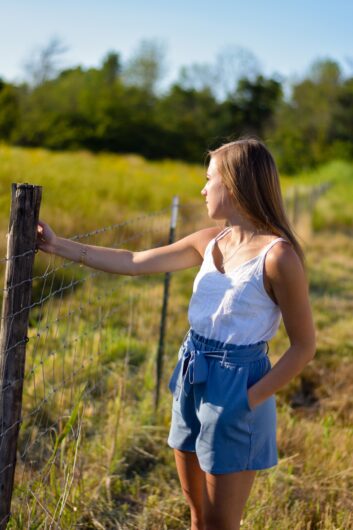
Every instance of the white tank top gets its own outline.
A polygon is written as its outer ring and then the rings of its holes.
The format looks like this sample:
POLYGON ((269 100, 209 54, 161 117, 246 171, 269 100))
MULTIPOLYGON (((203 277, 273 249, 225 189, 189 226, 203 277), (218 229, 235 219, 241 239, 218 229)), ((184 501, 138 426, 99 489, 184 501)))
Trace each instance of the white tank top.
POLYGON ((268 340, 274 336, 279 326, 282 316, 279 306, 273 302, 266 291, 263 282, 263 268, 266 254, 271 247, 279 241, 289 242, 280 237, 271 241, 268 245, 264 246, 258 255, 244 262, 230 271, 224 274, 219 271, 215 265, 212 252, 215 241, 224 236, 232 227, 228 227, 208 242, 205 250, 203 262, 193 284, 193 293, 190 300, 188 312, 189 325, 198 333, 208 338, 239 345, 247 345, 268 340))

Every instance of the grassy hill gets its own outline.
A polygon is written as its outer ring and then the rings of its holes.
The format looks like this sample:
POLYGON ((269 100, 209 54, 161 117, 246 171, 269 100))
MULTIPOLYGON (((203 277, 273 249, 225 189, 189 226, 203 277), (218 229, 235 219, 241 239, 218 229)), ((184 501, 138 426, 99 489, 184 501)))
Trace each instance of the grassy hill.
MULTIPOLYGON (((41 277, 34 280, 34 294, 37 304, 31 311, 23 405, 23 421, 20 438, 10 528, 44 528, 56 521, 62 528, 189 529, 189 512, 181 493, 172 451, 166 444, 170 420, 171 397, 167 385, 187 323, 187 309, 196 268, 172 274, 160 407, 154 412, 155 368, 164 274, 132 278, 103 274, 39 254, 36 258, 36 273, 41 277)), ((353 168, 347 163, 335 161, 311 173, 302 173, 294 178, 281 177, 284 194, 293 186, 310 186, 329 181, 333 184, 318 200, 312 213, 314 231, 305 246, 309 269, 310 293, 317 332, 317 355, 303 372, 277 394, 279 466, 259 474, 247 506, 243 528, 250 530, 346 529, 353 527, 351 504, 353 435, 353 344, 352 340, 353 278, 352 226, 353 168)), ((138 248, 146 247, 168 238, 169 212, 149 218, 148 213, 170 206, 172 195, 179 194, 182 204, 189 202, 193 207, 181 209, 177 237, 212 222, 207 218, 200 192, 204 184, 204 168, 170 161, 150 163, 137 156, 94 155, 87 153, 54 153, 0 146, 1 217, 0 230, 6 234, 11 182, 27 182, 43 185, 42 217, 62 235, 71 236, 131 219, 131 227, 117 227, 85 237, 86 242, 138 248)), ((289 345, 283 324, 270 343, 270 361, 275 364, 289 345)))

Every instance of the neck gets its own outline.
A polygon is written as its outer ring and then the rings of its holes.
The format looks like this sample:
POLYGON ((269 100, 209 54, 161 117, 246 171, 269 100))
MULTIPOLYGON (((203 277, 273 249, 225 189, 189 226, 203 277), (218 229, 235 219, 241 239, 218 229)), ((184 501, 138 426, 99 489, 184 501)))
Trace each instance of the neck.
POLYGON ((250 224, 246 225, 241 224, 230 224, 228 228, 230 228, 230 240, 239 244, 243 242, 243 241, 247 241, 250 237, 253 237, 262 233, 266 233, 262 229, 250 224))

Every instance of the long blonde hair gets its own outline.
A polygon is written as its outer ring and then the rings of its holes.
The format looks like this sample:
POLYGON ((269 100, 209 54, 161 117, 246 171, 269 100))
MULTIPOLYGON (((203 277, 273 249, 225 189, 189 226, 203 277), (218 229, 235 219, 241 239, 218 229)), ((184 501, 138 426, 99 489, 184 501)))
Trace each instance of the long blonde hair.
POLYGON ((279 176, 275 161, 265 144, 255 136, 245 136, 237 140, 223 144, 217 149, 208 151, 208 157, 215 157, 225 186, 230 193, 234 202, 244 215, 249 219, 259 228, 269 231, 277 236, 286 238, 297 253, 305 271, 306 269, 306 260, 303 250, 296 237, 285 210, 280 184, 279 176))

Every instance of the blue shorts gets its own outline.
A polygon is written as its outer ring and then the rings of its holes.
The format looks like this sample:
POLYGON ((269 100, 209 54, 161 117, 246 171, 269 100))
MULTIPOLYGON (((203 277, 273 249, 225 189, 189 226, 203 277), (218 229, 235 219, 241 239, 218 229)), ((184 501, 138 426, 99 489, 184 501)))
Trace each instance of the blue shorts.
POLYGON ((189 329, 179 350, 177 363, 169 382, 169 389, 173 394, 172 417, 168 441, 169 446, 180 450, 196 452, 201 469, 206 472, 216 474, 247 470, 258 470, 272 467, 278 463, 278 457, 276 439, 276 402, 274 394, 254 407, 249 406, 247 389, 264 376, 272 367, 268 355, 268 343, 263 341, 248 345, 235 345, 206 338, 189 329))

